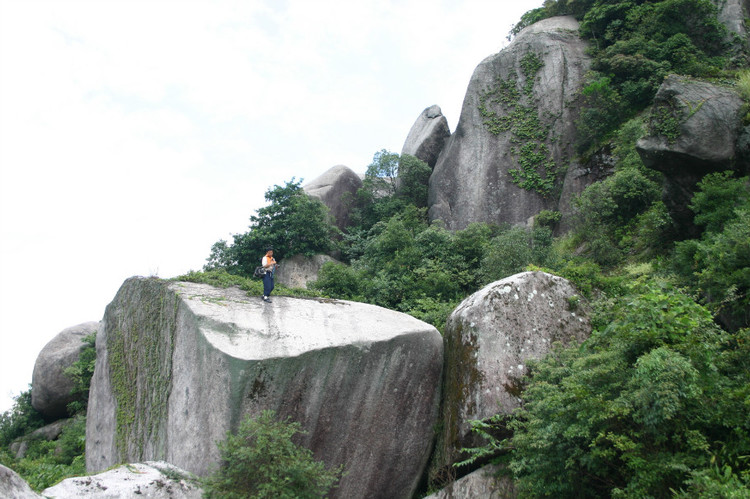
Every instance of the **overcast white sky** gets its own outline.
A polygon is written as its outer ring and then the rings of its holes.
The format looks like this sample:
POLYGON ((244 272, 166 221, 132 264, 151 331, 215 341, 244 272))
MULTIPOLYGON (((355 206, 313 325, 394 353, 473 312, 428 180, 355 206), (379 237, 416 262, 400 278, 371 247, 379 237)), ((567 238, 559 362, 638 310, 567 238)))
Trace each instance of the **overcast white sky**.
POLYGON ((295 177, 309 182, 338 163, 362 173, 380 148, 399 153, 411 126, 424 108, 438 103, 454 131, 469 78, 477 64, 506 45, 509 30, 525 11, 540 6, 543 0, 392 0, 244 0, 240 1, 0 0, 0 412, 12 407, 12 397, 28 387, 37 354, 59 331, 82 322, 99 320, 125 278, 135 275, 174 276, 202 268, 213 242, 247 230, 248 218, 264 203, 263 192, 295 177))

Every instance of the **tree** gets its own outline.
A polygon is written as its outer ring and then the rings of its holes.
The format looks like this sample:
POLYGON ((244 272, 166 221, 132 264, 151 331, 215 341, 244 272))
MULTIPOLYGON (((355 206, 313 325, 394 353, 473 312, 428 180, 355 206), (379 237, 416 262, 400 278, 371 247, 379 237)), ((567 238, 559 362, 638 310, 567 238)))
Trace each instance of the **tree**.
POLYGON ((349 230, 355 232, 359 230, 368 231, 378 222, 386 220, 403 210, 408 203, 403 199, 396 196, 396 189, 399 164, 399 155, 384 149, 374 154, 373 161, 367 168, 363 182, 363 186, 356 193, 351 216, 352 226, 349 230))
POLYGON ((300 181, 296 182, 293 178, 283 186, 275 186, 266 192, 265 198, 270 204, 257 210, 256 214, 250 217, 250 232, 233 235, 233 244, 229 245, 223 239, 213 245, 205 270, 225 268, 232 272, 250 276, 268 247, 273 246, 276 257, 292 256, 298 254, 309 256, 320 253, 328 253, 334 249, 339 231, 331 222, 327 208, 323 203, 305 194, 300 181))
POLYGON ((428 199, 428 188, 429 178, 432 171, 428 164, 411 155, 402 155, 399 161, 398 170, 397 195, 406 201, 420 208, 426 207, 428 199))
POLYGON ((323 462, 315 460, 310 450, 295 444, 291 439, 300 432, 300 423, 277 420, 274 411, 264 411, 256 418, 247 418, 242 422, 236 435, 228 433, 225 441, 218 444, 221 457, 221 467, 203 481, 204 495, 209 498, 236 499, 244 498, 291 499, 308 499, 325 497, 329 490, 336 485, 342 475, 342 468, 326 469, 323 462))
POLYGON ((4 447, 8 445, 15 439, 43 426, 44 422, 42 415, 31 405, 31 386, 30 384, 28 390, 21 393, 16 397, 13 407, 0 415, 0 447, 4 447))

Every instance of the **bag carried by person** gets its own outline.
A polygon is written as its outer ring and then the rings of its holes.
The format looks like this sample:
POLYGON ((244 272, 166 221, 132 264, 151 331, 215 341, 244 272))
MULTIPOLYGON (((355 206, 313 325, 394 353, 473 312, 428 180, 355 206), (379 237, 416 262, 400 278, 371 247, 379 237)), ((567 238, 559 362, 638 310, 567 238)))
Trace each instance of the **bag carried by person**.
POLYGON ((264 267, 260 266, 255 268, 253 275, 253 277, 262 278, 264 277, 267 271, 264 267))

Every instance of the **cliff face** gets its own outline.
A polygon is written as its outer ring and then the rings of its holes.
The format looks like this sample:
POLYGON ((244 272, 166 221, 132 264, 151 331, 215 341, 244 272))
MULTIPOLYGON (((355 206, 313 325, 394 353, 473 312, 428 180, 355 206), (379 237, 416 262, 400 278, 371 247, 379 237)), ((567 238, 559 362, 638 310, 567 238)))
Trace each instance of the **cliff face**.
POLYGON ((573 17, 559 17, 544 20, 525 29, 501 52, 485 59, 475 70, 468 87, 457 128, 448 140, 436 164, 429 186, 429 215, 432 220, 441 219, 449 229, 462 229, 472 222, 481 222, 522 224, 541 210, 558 208, 567 172, 579 172, 574 160, 573 146, 576 132, 574 124, 578 112, 575 103, 591 61, 585 53, 586 43, 577 35, 578 23, 573 17))
POLYGON ((270 305, 237 289, 219 289, 206 285, 137 278, 127 280, 107 309, 97 341, 97 365, 92 383, 87 424, 87 468, 93 472, 119 463, 161 459, 194 473, 205 474, 220 461, 216 444, 245 417, 271 408, 281 417, 300 422, 306 434, 300 442, 329 466, 343 465, 348 472, 331 497, 362 497, 364 490, 373 497, 411 497, 427 463, 438 406, 443 357, 442 338, 436 329, 407 315, 360 303, 276 297, 270 305))

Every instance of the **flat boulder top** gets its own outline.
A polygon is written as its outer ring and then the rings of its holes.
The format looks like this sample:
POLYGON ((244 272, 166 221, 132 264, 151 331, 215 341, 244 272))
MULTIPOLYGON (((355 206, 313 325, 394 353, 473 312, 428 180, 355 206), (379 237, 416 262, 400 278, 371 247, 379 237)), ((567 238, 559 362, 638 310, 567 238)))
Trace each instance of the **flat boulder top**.
POLYGON ((259 360, 300 355, 306 352, 330 347, 353 346, 365 349, 374 343, 390 341, 400 336, 412 334, 426 334, 440 340, 440 334, 434 327, 406 314, 363 303, 327 299, 280 297, 272 296, 272 303, 264 303, 260 296, 251 296, 238 288, 218 288, 204 284, 184 282, 176 282, 169 285, 195 317, 199 331, 213 347, 234 357, 246 360, 259 360))

